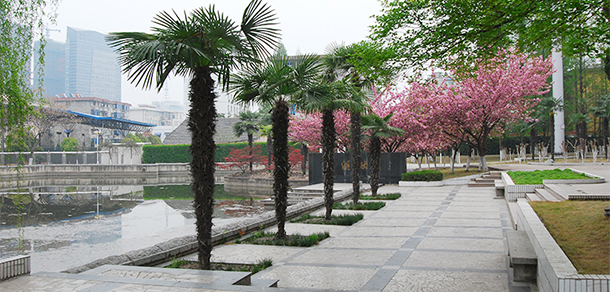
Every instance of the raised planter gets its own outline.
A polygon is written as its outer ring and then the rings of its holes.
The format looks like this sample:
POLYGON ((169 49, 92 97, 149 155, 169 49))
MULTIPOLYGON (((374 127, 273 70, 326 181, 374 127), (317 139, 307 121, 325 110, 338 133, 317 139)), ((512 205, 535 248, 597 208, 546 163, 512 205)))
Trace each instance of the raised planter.
POLYGON ((540 189, 544 188, 544 184, 586 184, 603 183, 605 182, 605 178, 592 175, 588 173, 572 169, 569 169, 576 173, 583 173, 592 179, 581 179, 559 180, 543 180, 543 184, 535 185, 516 185, 510 176, 507 172, 502 172, 501 174, 505 187, 505 195, 507 200, 511 202, 517 201, 518 198, 525 198, 527 193, 531 193, 535 192, 535 189, 540 189))
POLYGON ((574 291, 593 292, 610 291, 610 275, 590 275, 578 274, 576 269, 548 231, 537 215, 525 199, 521 199, 515 204, 510 204, 518 209, 513 211, 515 211, 518 230, 522 230, 526 232, 535 251, 538 259, 537 272, 537 284, 539 291, 546 292, 570 292, 574 291))
POLYGON ((400 187, 417 187, 421 186, 426 187, 434 187, 445 186, 444 181, 432 181, 428 182, 424 181, 400 181, 399 184, 400 187))

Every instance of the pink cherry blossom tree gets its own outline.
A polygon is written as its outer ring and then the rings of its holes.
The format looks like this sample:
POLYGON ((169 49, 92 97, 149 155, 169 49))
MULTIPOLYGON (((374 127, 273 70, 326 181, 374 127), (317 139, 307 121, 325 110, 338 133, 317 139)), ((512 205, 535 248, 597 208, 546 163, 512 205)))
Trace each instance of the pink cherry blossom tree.
POLYGON ((479 60, 474 64, 475 70, 465 70, 468 68, 457 68, 451 71, 458 81, 436 97, 437 118, 442 120, 445 127, 449 127, 455 138, 466 138, 468 144, 478 149, 480 160, 480 167, 484 172, 488 169, 486 161, 487 141, 490 135, 496 134, 500 125, 526 119, 534 106, 538 103, 539 99, 534 97, 548 92, 550 85, 547 81, 549 76, 554 72, 551 58, 530 55, 516 51, 499 50, 498 55, 490 60, 479 60))

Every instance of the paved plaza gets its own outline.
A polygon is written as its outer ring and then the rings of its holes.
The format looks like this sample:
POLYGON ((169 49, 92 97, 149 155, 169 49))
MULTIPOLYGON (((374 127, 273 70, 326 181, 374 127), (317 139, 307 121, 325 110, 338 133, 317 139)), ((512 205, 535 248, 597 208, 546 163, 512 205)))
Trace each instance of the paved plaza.
MULTIPOLYGON (((273 259, 273 266, 253 276, 252 284, 279 279, 278 288, 268 288, 252 286, 220 285, 210 276, 191 270, 176 270, 142 267, 106 266, 80 274, 47 273, 42 272, 16 278, 0 283, 0 290, 5 291, 266 291, 316 291, 333 290, 356 291, 531 291, 529 284, 513 285, 507 265, 504 231, 511 228, 509 213, 504 200, 496 199, 494 188, 470 188, 465 185, 437 187, 400 187, 389 185, 381 188, 380 193, 400 192, 403 196, 395 201, 387 201, 387 206, 378 211, 358 211, 366 215, 363 220, 350 227, 287 223, 288 233, 308 234, 312 232, 329 231, 332 236, 316 246, 307 248, 228 244, 214 247, 212 261, 249 263, 268 258, 273 259)), ((334 214, 353 212, 334 210, 334 214)), ((195 254, 186 258, 196 258, 195 254)))

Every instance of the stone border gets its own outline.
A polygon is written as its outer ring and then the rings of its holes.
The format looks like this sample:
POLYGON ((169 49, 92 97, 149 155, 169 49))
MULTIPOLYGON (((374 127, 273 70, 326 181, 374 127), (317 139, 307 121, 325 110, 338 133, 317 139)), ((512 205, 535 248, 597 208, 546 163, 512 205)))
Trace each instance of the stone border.
POLYGON ((605 183, 605 178, 594 175, 581 171, 569 168, 567 168, 574 172, 580 174, 584 173, 586 176, 592 179, 583 179, 561 180, 543 180, 543 184, 537 185, 515 185, 512 179, 505 170, 501 174, 505 187, 506 199, 510 202, 515 202, 519 198, 525 198, 527 193, 531 193, 535 192, 535 189, 543 189, 545 184, 586 184, 605 183))
MULTIPOLYGON (((173 258, 196 252, 198 247, 196 236, 192 235, 173 239, 153 246, 129 252, 125 254, 111 256, 63 271, 65 273, 79 273, 105 265, 116 265, 149 266, 168 261, 173 258)), ((212 241, 213 245, 218 245, 237 238, 245 234, 271 226, 276 224, 275 211, 269 211, 254 217, 249 217, 235 223, 218 228, 213 228, 212 233, 212 241)), ((324 198, 320 197, 287 207, 287 220, 297 217, 305 213, 316 210, 324 205, 324 198)), ((352 193, 351 189, 335 193, 334 196, 335 201, 341 201, 350 197, 352 193)))
POLYGON ((2 281, 14 277, 22 275, 30 274, 31 270, 30 257, 29 255, 21 255, 23 256, 18 256, 0 260, 0 281, 2 281))
POLYGON ((537 285, 540 291, 545 292, 570 292, 574 291, 593 292, 610 291, 610 275, 579 275, 576 269, 548 231, 537 215, 526 200, 517 200, 516 218, 518 230, 524 230, 527 234, 533 246, 538 258, 537 279, 537 285))
POLYGON ((448 186, 465 185, 469 183, 471 179, 481 177, 485 172, 479 173, 463 177, 453 178, 440 181, 425 182, 423 181, 399 181, 399 187, 433 187, 448 186))

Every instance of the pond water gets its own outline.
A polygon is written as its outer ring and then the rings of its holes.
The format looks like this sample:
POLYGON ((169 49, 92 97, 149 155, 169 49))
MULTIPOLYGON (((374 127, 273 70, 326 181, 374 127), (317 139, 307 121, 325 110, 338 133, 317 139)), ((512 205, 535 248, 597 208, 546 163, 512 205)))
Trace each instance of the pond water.
MULTIPOLYGON (((156 186, 134 185, 104 185, 100 186, 47 186, 0 190, 0 257, 4 258, 26 253, 31 256, 32 272, 43 271, 56 272, 79 266, 104 257, 121 254, 153 245, 178 237, 195 234, 195 222, 190 185, 166 185, 156 186)), ((261 213, 265 210, 259 200, 224 193, 221 184, 215 194, 214 226, 220 226, 231 223, 244 217, 261 213)))

